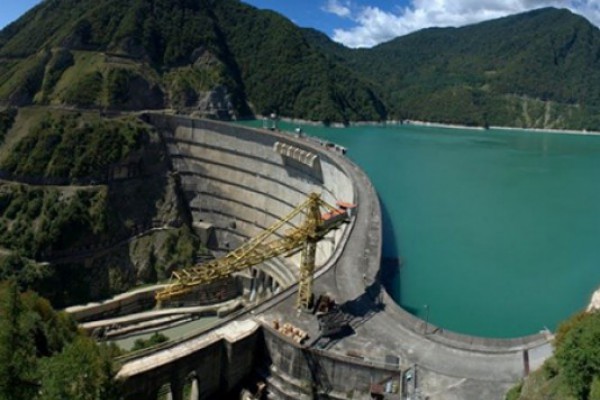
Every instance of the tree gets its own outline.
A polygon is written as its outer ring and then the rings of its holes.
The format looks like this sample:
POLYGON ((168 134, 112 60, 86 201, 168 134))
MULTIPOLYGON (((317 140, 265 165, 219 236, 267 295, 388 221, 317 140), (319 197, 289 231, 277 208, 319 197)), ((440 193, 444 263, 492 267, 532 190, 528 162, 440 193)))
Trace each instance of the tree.
MULTIPOLYGON (((556 345, 555 355, 565 381, 574 395, 582 399, 588 399, 592 390, 592 384, 600 378, 600 312, 587 313, 583 317, 580 315, 575 315, 575 323, 568 322, 571 326, 564 334, 560 341, 556 345)), ((594 385, 594 396, 597 389, 597 382, 594 385)))
POLYGON ((147 348, 151 347, 169 340, 169 338, 163 334, 157 332, 147 339, 137 339, 134 343, 132 350, 133 351, 141 350, 147 348))
POLYGON ((600 400, 600 377, 596 376, 598 377, 595 377, 592 383, 589 399, 592 400, 600 400))
POLYGON ((54 312, 48 301, 31 292, 19 293, 18 285, 13 281, 0 284, 0 400, 109 400, 118 399, 118 389, 113 380, 112 357, 119 354, 115 347, 97 346, 93 340, 78 332, 76 323, 66 314, 54 312))
POLYGON ((52 275, 52 272, 48 266, 35 264, 35 263, 27 259, 17 252, 0 259, 0 281, 5 280, 11 280, 16 284, 18 291, 35 290, 41 290, 42 282, 47 279, 52 275))
POLYGON ((36 350, 32 328, 37 320, 35 314, 27 312, 24 306, 16 283, 11 281, 0 287, 0 399, 22 400, 34 398, 37 388, 37 367, 36 350))
POLYGON ((118 398, 112 379, 112 366, 109 354, 105 348, 97 346, 91 339, 79 336, 73 342, 65 347, 61 353, 43 361, 41 369, 41 383, 40 400, 109 400, 118 398))

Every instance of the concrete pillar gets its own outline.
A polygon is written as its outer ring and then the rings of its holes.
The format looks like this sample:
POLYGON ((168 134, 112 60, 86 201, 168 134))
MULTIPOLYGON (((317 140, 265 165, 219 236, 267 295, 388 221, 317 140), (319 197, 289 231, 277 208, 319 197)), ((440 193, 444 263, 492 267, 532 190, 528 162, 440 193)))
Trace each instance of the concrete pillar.
POLYGON ((250 291, 249 300, 250 302, 254 301, 256 297, 257 285, 257 271, 258 270, 254 269, 252 271, 252 275, 250 287, 250 291))
POLYGON ((272 287, 273 278, 269 275, 267 275, 266 280, 265 287, 267 294, 269 294, 273 292, 272 287))
POLYGON ((259 270, 257 275, 258 291, 257 289, 258 294, 262 294, 264 291, 265 273, 261 270, 259 270))
POLYGON ((193 377, 191 381, 191 389, 190 396, 189 400, 200 400, 199 382, 197 377, 193 377))
POLYGON ((184 385, 182 381, 178 379, 173 379, 170 384, 170 390, 167 396, 167 400, 184 400, 183 397, 183 389, 184 385))

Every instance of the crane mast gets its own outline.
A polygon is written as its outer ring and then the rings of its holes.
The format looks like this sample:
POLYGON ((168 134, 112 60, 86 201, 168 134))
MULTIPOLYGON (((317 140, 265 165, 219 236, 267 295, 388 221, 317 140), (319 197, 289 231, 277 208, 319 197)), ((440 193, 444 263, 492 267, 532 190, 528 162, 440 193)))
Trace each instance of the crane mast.
POLYGON ((306 309, 310 307, 312 295, 312 287, 317 243, 330 231, 346 220, 346 213, 339 210, 322 200, 319 194, 311 193, 306 200, 285 216, 238 248, 220 258, 192 267, 172 272, 171 283, 162 290, 156 293, 156 298, 159 302, 171 299, 189 292, 198 286, 219 280, 263 262, 271 258, 283 255, 301 249, 300 275, 297 308, 306 309), (304 220, 300 225, 296 226, 293 219, 304 214, 304 220), (282 234, 278 232, 286 225, 293 226, 282 234), (320 209, 324 209, 328 218, 324 219, 320 209))

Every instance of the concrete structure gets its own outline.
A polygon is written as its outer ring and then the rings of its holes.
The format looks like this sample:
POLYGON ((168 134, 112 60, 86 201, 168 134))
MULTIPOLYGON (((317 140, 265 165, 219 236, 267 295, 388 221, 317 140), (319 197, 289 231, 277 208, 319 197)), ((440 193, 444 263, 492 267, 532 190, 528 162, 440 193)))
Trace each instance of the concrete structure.
POLYGON ((215 228, 215 248, 225 251, 254 235, 288 212, 311 191, 320 191, 330 203, 340 200, 358 204, 352 224, 337 232, 318 251, 318 261, 324 267, 316 273, 315 293, 326 293, 337 301, 348 326, 346 332, 331 340, 321 340, 315 316, 295 312, 295 288, 284 276, 297 275, 297 258, 279 260, 260 267, 252 287, 264 285, 268 279, 278 283, 280 293, 238 318, 256 320, 264 327, 248 328, 240 334, 240 325, 222 326, 219 334, 214 332, 163 346, 160 351, 135 354, 125 359, 120 374, 129 398, 154 398, 158 387, 170 383, 172 398, 181 398, 180 382, 194 372, 201 379, 193 385, 194 399, 216 397, 242 384, 244 378, 265 379, 271 398, 369 398, 371 392, 400 391, 411 398, 426 397, 432 399, 501 399, 508 388, 530 370, 538 367, 551 352, 549 338, 543 335, 507 340, 484 339, 454 334, 417 319, 396 304, 381 285, 386 273, 381 267, 381 213, 375 191, 364 173, 344 157, 314 143, 282 134, 181 117, 150 115, 148 119, 164 136, 175 168, 179 173, 195 222, 209 221, 215 228), (274 320, 292 323, 310 334, 310 341, 301 346, 283 337, 269 327, 274 320), (208 371, 206 365, 216 366, 208 371))
POLYGON ((122 367, 116 378, 123 382, 123 390, 127 399, 156 399, 161 389, 167 385, 172 400, 182 400, 184 385, 188 382, 192 387, 192 393, 196 399, 222 396, 230 392, 242 383, 257 362, 258 353, 256 344, 260 334, 257 323, 250 321, 232 322, 232 323, 184 343, 149 354, 145 357, 130 361, 122 367))
MULTIPOLYGON (((98 302, 93 302, 83 305, 69 307, 64 310, 80 323, 102 320, 123 316, 130 316, 131 314, 149 310, 155 307, 156 303, 155 296, 156 292, 165 288, 166 284, 160 284, 146 287, 117 295, 109 299, 98 302)), ((171 302, 165 303, 165 306, 184 306, 191 303, 195 306, 207 305, 215 305, 218 310, 218 304, 239 297, 242 293, 242 287, 245 283, 245 280, 241 278, 236 279, 232 278, 216 282, 210 285, 206 285, 201 292, 193 292, 183 300, 178 300, 171 302)))
MULTIPOLYGON (((263 133, 247 128, 188 118, 150 115, 151 121, 160 131, 167 145, 172 161, 172 166, 179 174, 182 187, 191 210, 195 226, 211 225, 213 241, 207 241, 210 248, 223 252, 228 252, 262 231, 290 212, 312 192, 319 192, 327 203, 334 204, 337 200, 354 201, 354 184, 328 153, 317 155, 314 150, 294 140, 292 136, 272 132, 263 133)), ((257 268, 266 273, 252 272, 259 284, 269 286, 273 280, 281 287, 288 287, 297 280, 300 255, 296 254, 292 257, 273 260, 257 268)), ((316 256, 317 268, 326 263, 344 234, 345 227, 331 233, 319 243, 316 256)), ((299 225, 299 219, 291 222, 299 225)))

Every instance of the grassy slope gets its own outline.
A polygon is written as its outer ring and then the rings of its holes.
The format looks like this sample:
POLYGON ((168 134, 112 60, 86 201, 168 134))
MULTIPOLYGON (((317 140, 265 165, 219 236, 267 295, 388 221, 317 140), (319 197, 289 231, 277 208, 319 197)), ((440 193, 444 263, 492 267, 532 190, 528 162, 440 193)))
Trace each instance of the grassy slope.
POLYGON ((600 400, 600 312, 596 311, 582 311, 575 314, 560 324, 556 332, 553 343, 554 347, 554 355, 544 363, 544 365, 507 393, 506 400, 600 400))

